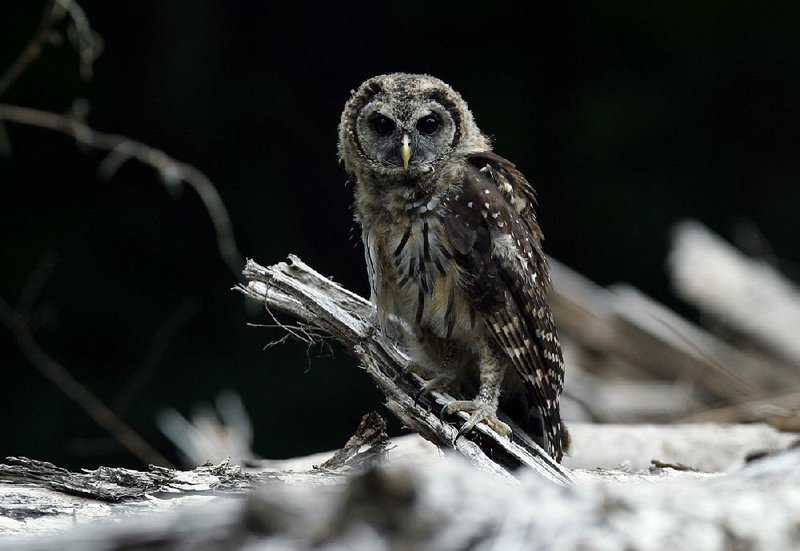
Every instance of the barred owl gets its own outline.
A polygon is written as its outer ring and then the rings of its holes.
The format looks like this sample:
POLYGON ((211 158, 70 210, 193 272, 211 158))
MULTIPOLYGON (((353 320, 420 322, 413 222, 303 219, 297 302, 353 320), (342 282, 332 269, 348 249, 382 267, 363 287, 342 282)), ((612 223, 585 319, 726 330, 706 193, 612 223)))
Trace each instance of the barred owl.
POLYGON ((384 326, 389 318, 399 319, 406 328, 414 369, 427 379, 423 391, 446 390, 460 398, 446 405, 447 413, 465 412, 470 415, 459 431, 460 436, 482 421, 504 436, 511 428, 497 417, 498 408, 559 461, 568 447, 568 433, 560 418, 559 401, 565 375, 562 353, 546 297, 549 280, 546 259, 541 249, 542 236, 535 214, 535 191, 514 164, 492 152, 489 139, 480 132, 463 98, 447 84, 428 75, 397 73, 372 77, 351 94, 340 119, 338 153, 355 187, 355 211, 362 233, 372 298, 384 326))

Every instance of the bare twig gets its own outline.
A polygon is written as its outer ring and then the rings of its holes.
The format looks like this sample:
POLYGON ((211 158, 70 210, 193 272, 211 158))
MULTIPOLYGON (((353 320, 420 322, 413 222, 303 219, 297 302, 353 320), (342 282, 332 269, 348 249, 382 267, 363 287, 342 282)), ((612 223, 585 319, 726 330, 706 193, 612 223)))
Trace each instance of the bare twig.
POLYGON ((98 424, 109 431, 116 440, 142 461, 170 466, 170 462, 151 447, 116 414, 107 407, 87 388, 79 382, 60 364, 46 353, 34 339, 32 329, 32 309, 45 283, 58 259, 54 252, 46 252, 28 278, 17 302, 16 311, 0 297, 0 320, 15 336, 19 347, 30 363, 87 413, 98 424))
MULTIPOLYGON (((4 123, 10 122, 52 130, 71 136, 81 145, 110 152, 99 168, 100 176, 111 177, 124 162, 133 158, 156 169, 166 185, 173 187, 183 183, 193 188, 200 198, 214 226, 220 256, 238 278, 243 261, 238 251, 229 215, 218 193, 209 179, 195 167, 176 161, 161 151, 121 135, 97 132, 82 121, 88 108, 78 103, 72 115, 62 115, 14 105, 0 104, 0 150, 11 151, 4 123)), ((19 298, 16 310, 0 298, 0 319, 14 334, 20 349, 32 364, 130 451, 143 461, 169 465, 168 461, 150 446, 87 388, 72 377, 67 370, 40 347, 33 337, 30 310, 55 260, 51 256, 29 279, 19 298)), ((102 41, 93 30, 81 6, 74 0, 49 0, 36 33, 8 69, 0 75, 0 97, 6 92, 41 54, 46 44, 58 45, 63 41, 57 27, 67 21, 66 36, 78 53, 81 78, 88 80, 92 77, 93 64, 100 53, 102 41)), ((123 409, 152 374, 172 333, 194 309, 187 306, 175 314, 157 335, 141 369, 120 397, 123 409)))
POLYGON ((58 255, 55 251, 46 251, 41 257, 37 266, 29 275, 24 285, 17 301, 16 311, 21 318, 26 319, 30 318, 32 308, 40 293, 43 287, 59 260, 58 255))
POLYGON ((0 122, 7 121, 55 131, 71 136, 80 143, 95 149, 112 152, 98 168, 100 175, 111 177, 122 163, 132 158, 155 169, 168 187, 183 183, 191 187, 198 194, 214 226, 218 248, 220 255, 231 271, 239 278, 244 261, 238 249, 229 214, 218 192, 208 177, 195 167, 176 160, 162 151, 122 135, 99 132, 77 119, 40 110, 8 104, 0 104, 0 122))
POLYGON ((0 95, 1 97, 19 77, 31 63, 37 59, 41 54, 43 47, 50 39, 49 35, 55 23, 55 17, 58 4, 55 0, 50 0, 46 6, 43 17, 36 32, 27 45, 4 73, 0 77, 0 95))
POLYGON ((90 80, 93 75, 93 64, 102 51, 102 41, 92 29, 88 20, 81 6, 75 0, 57 0, 57 4, 70 16, 72 24, 68 29, 68 37, 79 56, 79 66, 81 77, 85 80, 90 80))
POLYGON ((99 425, 108 431, 127 449, 142 462, 166 466, 171 466, 170 462, 136 433, 130 426, 121 419, 90 390, 74 378, 67 369, 43 350, 36 341, 30 331, 26 319, 21 317, 4 299, 0 298, 0 322, 10 330, 16 339, 18 347, 32 365, 43 375, 53 383, 95 421, 99 425))
POLYGON ((139 367, 123 386, 114 402, 115 409, 122 415, 131 405, 135 397, 150 380, 161 362, 169 345, 181 327, 191 319, 200 309, 200 300, 194 297, 188 297, 181 302, 171 313, 158 329, 148 348, 143 360, 139 367))
POLYGON ((92 29, 82 9, 77 2, 70 0, 50 0, 47 5, 37 31, 7 70, 0 77, 0 97, 4 94, 18 79, 31 63, 39 58, 45 45, 55 43, 54 30, 68 15, 72 25, 68 29, 68 36, 78 53, 80 61, 80 74, 85 81, 91 78, 93 64, 100 52, 100 39, 92 29))
POLYGON ((265 310, 275 324, 260 324, 260 326, 270 328, 279 328, 286 332, 285 336, 275 341, 268 343, 264 348, 270 348, 276 345, 285 342, 285 339, 290 337, 311 347, 316 341, 316 337, 310 334, 308 330, 310 326, 306 324, 290 325, 284 324, 279 321, 266 303, 265 310))
POLYGON ((266 308, 272 318, 277 323, 273 324, 262 324, 248 323, 247 326, 272 329, 280 329, 285 332, 282 336, 269 342, 264 346, 264 350, 283 344, 291 340, 295 340, 300 342, 306 344, 307 370, 310 370, 312 361, 311 351, 314 345, 319 345, 319 353, 318 358, 331 358, 335 357, 333 348, 329 342, 332 337, 308 324, 287 325, 279 322, 268 308, 266 308))

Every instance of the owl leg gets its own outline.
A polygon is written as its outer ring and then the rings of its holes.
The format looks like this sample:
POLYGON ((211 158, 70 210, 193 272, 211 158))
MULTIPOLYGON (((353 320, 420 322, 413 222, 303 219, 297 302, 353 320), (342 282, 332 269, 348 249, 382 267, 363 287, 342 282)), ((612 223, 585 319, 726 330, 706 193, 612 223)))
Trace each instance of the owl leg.
POLYGON ((436 371, 429 372, 432 378, 424 383, 415 396, 414 403, 416 405, 421 397, 435 391, 448 391, 454 388, 458 380, 457 376, 454 371, 450 369, 450 363, 453 358, 455 350, 455 344, 451 341, 445 341, 443 345, 443 351, 441 361, 436 371))
POLYGON ((512 432, 509 426, 497 418, 497 410, 500 392, 506 365, 498 359, 487 345, 481 354, 479 367, 480 379, 480 386, 478 394, 474 400, 464 400, 454 401, 445 406, 442 413, 454 414, 461 411, 471 414, 469 418, 462 426, 458 432, 456 440, 474 428, 477 423, 483 421, 503 437, 512 432))

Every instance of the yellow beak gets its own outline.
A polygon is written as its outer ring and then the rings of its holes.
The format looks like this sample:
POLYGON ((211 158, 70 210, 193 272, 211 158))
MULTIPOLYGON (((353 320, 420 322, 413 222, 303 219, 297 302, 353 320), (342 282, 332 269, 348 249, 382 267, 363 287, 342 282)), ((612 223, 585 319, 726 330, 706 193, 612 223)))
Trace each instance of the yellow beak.
POLYGON ((403 166, 406 171, 408 169, 409 163, 411 156, 410 139, 408 135, 404 133, 402 140, 402 144, 400 150, 400 156, 403 162, 403 166))

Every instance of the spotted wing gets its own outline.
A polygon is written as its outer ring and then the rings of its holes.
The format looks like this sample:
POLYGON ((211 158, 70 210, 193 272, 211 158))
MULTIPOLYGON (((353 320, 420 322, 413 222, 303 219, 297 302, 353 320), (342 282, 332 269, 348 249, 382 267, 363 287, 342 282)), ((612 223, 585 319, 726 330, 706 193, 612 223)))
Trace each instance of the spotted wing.
MULTIPOLYGON (((447 228, 456 261, 465 275, 463 284, 470 303, 482 320, 496 345, 503 350, 515 367, 525 386, 525 399, 536 418, 534 422, 523 420, 522 424, 556 459, 560 459, 567 444, 566 433, 561 423, 558 400, 563 387, 564 369, 561 350, 546 296, 549 279, 545 257, 541 249, 542 236, 534 214, 535 198, 534 190, 519 171, 508 161, 492 153, 470 156, 461 190, 450 198, 443 222, 447 228)), ((510 415, 517 422, 520 416, 510 415)))

